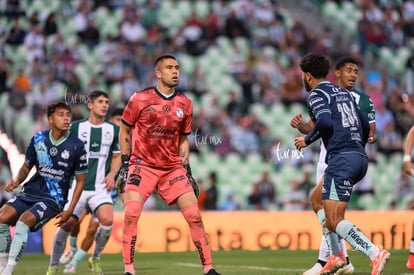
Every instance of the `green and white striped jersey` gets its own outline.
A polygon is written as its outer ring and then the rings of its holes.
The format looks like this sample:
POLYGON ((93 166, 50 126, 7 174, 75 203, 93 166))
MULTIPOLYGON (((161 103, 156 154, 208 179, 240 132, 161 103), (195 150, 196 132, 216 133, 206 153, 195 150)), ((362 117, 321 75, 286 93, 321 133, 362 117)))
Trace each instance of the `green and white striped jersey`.
POLYGON ((366 115, 369 122, 370 123, 374 123, 375 121, 375 112, 374 105, 370 97, 364 93, 354 90, 355 91, 351 91, 351 93, 355 99, 355 100, 357 104, 360 108, 362 112, 366 115))
POLYGON ((85 145, 85 149, 88 155, 88 171, 87 178, 85 183, 84 190, 91 191, 101 191, 105 190, 105 184, 102 183, 106 175, 110 170, 112 158, 112 154, 120 153, 120 148, 118 140, 119 130, 118 126, 110 122, 106 121, 100 125, 94 125, 89 122, 90 121, 86 119, 73 122, 71 126, 70 131, 76 135, 85 145))

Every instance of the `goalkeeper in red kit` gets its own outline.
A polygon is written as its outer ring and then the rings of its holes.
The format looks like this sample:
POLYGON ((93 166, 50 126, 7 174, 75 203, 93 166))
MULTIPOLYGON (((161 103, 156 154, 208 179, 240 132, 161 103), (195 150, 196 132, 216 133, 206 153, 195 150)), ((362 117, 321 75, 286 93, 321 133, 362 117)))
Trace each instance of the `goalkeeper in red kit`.
POLYGON ((176 204, 189 226, 192 240, 196 247, 205 274, 211 275, 220 274, 213 269, 209 243, 198 207, 197 198, 199 190, 197 184, 191 174, 191 169, 189 163, 189 144, 187 138, 191 131, 193 108, 191 100, 183 95, 176 92, 175 88, 179 82, 179 66, 174 56, 170 55, 162 55, 155 60, 155 74, 158 80, 157 85, 153 87, 147 88, 132 95, 123 113, 119 137, 122 157, 122 165, 117 183, 118 188, 121 192, 125 190, 124 203, 125 211, 123 225, 122 245, 125 270, 124 275, 134 275, 135 248, 137 237, 137 223, 142 211, 143 205, 155 188, 163 200, 169 205, 176 204))

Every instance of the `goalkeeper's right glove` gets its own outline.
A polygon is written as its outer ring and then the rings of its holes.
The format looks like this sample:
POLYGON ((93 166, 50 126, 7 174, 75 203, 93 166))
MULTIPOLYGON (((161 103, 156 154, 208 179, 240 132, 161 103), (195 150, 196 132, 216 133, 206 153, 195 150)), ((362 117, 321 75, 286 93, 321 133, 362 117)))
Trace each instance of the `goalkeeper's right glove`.
POLYGON ((118 177, 116 181, 115 186, 119 194, 124 193, 126 183, 127 179, 128 173, 129 164, 130 156, 126 155, 122 155, 121 158, 121 169, 120 169, 118 177))

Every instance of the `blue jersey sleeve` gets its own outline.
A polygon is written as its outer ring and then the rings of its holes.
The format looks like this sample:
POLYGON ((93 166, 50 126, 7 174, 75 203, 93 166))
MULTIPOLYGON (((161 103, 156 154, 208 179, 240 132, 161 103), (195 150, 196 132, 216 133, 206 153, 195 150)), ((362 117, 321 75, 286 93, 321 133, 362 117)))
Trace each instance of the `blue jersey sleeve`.
POLYGON ((309 113, 313 121, 315 122, 322 113, 329 113, 330 115, 331 111, 329 105, 329 95, 325 93, 321 90, 313 90, 310 94, 308 98, 308 103, 309 113))
POLYGON ((32 137, 29 145, 26 151, 25 160, 26 163, 30 165, 35 165, 37 158, 37 157, 34 145, 34 138, 32 137))

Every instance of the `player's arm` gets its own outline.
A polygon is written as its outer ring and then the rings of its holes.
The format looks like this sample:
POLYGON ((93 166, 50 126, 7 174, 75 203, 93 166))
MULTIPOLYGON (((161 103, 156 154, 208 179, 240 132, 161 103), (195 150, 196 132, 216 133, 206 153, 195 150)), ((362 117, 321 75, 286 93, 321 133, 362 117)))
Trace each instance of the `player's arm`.
POLYGON ((121 166, 121 154, 117 153, 113 153, 112 156, 112 160, 110 170, 103 180, 103 184, 104 182, 106 186, 106 190, 109 191, 113 189, 115 184, 114 180, 121 166))
POLYGON ((310 120, 306 123, 304 123, 302 117, 302 113, 300 113, 291 119, 290 125, 294 128, 298 129, 302 134, 307 134, 313 129, 314 125, 313 121, 311 120, 310 120))
POLYGON ((179 144, 179 150, 182 161, 182 163, 187 172, 186 176, 187 176, 189 182, 192 186, 195 194, 198 199, 200 192, 198 185, 196 181, 192 175, 192 173, 189 161, 189 155, 190 149, 188 140, 187 135, 180 135, 179 144))
POLYGON ((413 169, 414 171, 414 166, 412 162, 411 161, 411 153, 413 148, 414 142, 414 126, 412 126, 407 135, 406 143, 405 144, 404 157, 403 162, 404 160, 403 169, 404 173, 405 173, 411 176, 414 176, 413 169))
POLYGON ((29 174, 30 171, 33 165, 24 162, 20 169, 19 170, 17 175, 15 179, 10 181, 7 185, 5 189, 7 192, 11 192, 21 184, 22 184, 29 174))
POLYGON ((359 117, 361 123, 362 133, 362 140, 364 144, 364 146, 367 142, 369 137, 371 127, 365 114, 357 107, 355 108, 359 117))
POLYGON ((87 173, 82 173, 80 174, 76 174, 75 179, 76 177, 76 183, 72 198, 72 199, 68 208, 64 211, 57 215, 58 220, 56 223, 57 227, 62 225, 69 219, 72 214, 79 199, 83 190, 87 175, 87 173))
POLYGON ((124 189, 126 184, 130 157, 130 145, 131 147, 130 136, 132 127, 126 124, 126 123, 123 119, 122 121, 119 132, 119 143, 121 152, 120 163, 120 169, 118 177, 115 186, 118 191, 120 194, 124 192, 124 189))
POLYGON ((315 124, 311 131, 305 136, 295 138, 295 145, 298 150, 306 147, 318 139, 323 135, 330 135, 333 129, 333 122, 331 116, 331 112, 329 106, 328 98, 316 91, 313 91, 309 96, 309 102, 310 114, 316 118, 315 124))

